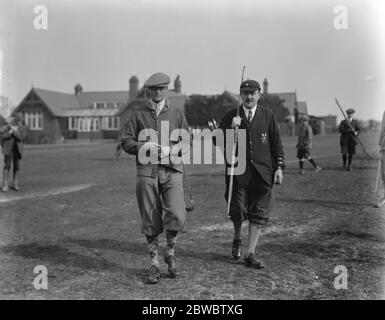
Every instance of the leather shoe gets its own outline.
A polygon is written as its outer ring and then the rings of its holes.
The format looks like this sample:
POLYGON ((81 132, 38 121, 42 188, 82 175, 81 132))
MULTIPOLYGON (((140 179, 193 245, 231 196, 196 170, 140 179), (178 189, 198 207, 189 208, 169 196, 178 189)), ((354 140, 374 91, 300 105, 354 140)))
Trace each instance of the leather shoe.
POLYGON ((242 244, 241 239, 235 239, 233 240, 232 249, 232 257, 233 255, 234 259, 238 259, 240 258, 242 253, 241 246, 242 244))
POLYGON ((177 269, 176 260, 174 256, 170 255, 164 257, 164 262, 168 264, 168 268, 169 274, 171 278, 175 278, 179 275, 177 269))
POLYGON ((160 278, 160 272, 159 267, 155 265, 151 265, 148 272, 147 283, 152 284, 157 284, 160 278))
POLYGON ((255 254, 251 253, 246 257, 245 258, 245 265, 248 267, 259 269, 261 269, 265 267, 263 263, 256 258, 255 254))

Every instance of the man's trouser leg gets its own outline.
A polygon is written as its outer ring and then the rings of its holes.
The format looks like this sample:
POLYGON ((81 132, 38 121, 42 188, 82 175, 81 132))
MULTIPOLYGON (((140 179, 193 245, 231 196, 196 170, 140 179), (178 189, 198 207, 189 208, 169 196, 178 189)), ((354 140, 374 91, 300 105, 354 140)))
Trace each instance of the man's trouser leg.
MULTIPOLYGON (((245 212, 247 198, 246 200, 246 188, 239 188, 236 179, 234 179, 234 183, 232 193, 232 197, 230 205, 230 219, 232 220, 234 229, 232 248, 232 255, 235 259, 239 259, 242 255, 242 251, 241 246, 242 246, 241 235, 242 225, 245 218, 247 212, 245 212)), ((226 200, 228 201, 228 189, 225 195, 226 200)))
POLYGON ((3 179, 2 190, 3 192, 7 192, 9 189, 9 173, 11 166, 11 162, 12 158, 11 155, 4 155, 4 162, 3 179))
POLYGON ((17 191, 21 190, 20 189, 18 181, 18 178, 20 167, 19 163, 20 159, 18 157, 14 156, 13 161, 13 189, 17 191))
POLYGON ((178 232, 182 231, 185 224, 186 216, 185 203, 184 199, 183 184, 183 174, 172 169, 164 167, 160 167, 159 170, 159 189, 161 190, 163 211, 164 212, 163 223, 164 229, 171 232, 176 236, 178 232))
POLYGON ((147 246, 147 250, 151 259, 151 265, 159 266, 158 255, 158 235, 163 232, 162 215, 162 205, 158 187, 158 178, 147 177, 143 176, 138 176, 137 179, 136 192, 138 205, 142 220, 142 233, 146 234, 147 246))
POLYGON ((381 152, 381 162, 380 166, 381 172, 381 177, 383 189, 383 198, 385 198, 385 150, 381 152))

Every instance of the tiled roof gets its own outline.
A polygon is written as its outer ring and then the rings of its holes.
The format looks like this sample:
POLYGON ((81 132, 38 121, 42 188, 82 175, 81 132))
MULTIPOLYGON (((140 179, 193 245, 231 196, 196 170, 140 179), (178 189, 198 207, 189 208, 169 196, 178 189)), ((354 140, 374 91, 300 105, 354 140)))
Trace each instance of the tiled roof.
POLYGON ((100 109, 88 108, 86 109, 68 109, 64 111, 62 116, 67 117, 97 117, 110 116, 114 116, 118 113, 118 109, 100 109))
POLYGON ((129 98, 129 91, 110 91, 106 92, 83 92, 77 96, 79 103, 80 107, 83 108, 87 108, 92 106, 94 102, 117 102, 124 103, 128 102, 129 98))
POLYGON ((87 115, 93 116, 100 115, 113 115, 117 113, 119 109, 93 109, 93 102, 106 102, 127 103, 129 96, 129 91, 118 91, 84 92, 77 95, 37 88, 31 89, 37 94, 55 116, 60 117, 87 115))
POLYGON ((238 94, 225 90, 223 94, 228 96, 232 99, 233 99, 235 103, 240 104, 242 103, 242 100, 239 94, 238 94))
POLYGON ((80 106, 78 101, 74 95, 55 91, 45 90, 46 89, 33 88, 32 90, 40 97, 55 116, 64 116, 64 109, 69 108, 79 108, 80 106))
POLYGON ((308 114, 307 109, 307 103, 304 101, 298 101, 297 104, 296 108, 298 112, 304 114, 308 114))
POLYGON ((296 106, 297 100, 296 96, 296 92, 288 92, 286 93, 271 93, 272 95, 276 95, 280 97, 282 100, 286 100, 283 103, 283 104, 290 112, 292 114, 294 113, 294 109, 296 106))

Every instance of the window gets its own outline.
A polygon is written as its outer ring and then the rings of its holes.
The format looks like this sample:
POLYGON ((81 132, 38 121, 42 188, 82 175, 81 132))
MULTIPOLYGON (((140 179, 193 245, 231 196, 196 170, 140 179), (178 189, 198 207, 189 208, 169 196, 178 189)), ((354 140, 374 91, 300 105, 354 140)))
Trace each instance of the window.
POLYGON ((113 102, 109 102, 106 104, 108 109, 113 109, 114 107, 114 103, 113 102))
POLYGON ((107 103, 104 102, 95 102, 94 104, 94 108, 97 109, 103 109, 105 108, 105 104, 107 103))
POLYGON ((43 113, 41 112, 26 112, 25 115, 25 121, 28 128, 32 130, 43 130, 43 113))
POLYGON ((83 132, 100 131, 100 122, 99 118, 79 118, 78 121, 78 130, 79 132, 83 132))
POLYGON ((108 117, 107 128, 107 130, 115 130, 119 129, 119 117, 108 117))
POLYGON ((100 124, 99 119, 94 119, 93 121, 93 125, 92 127, 93 131, 100 131, 100 124))
POLYGON ((69 117, 69 122, 68 126, 69 130, 75 130, 79 129, 77 127, 77 118, 73 117, 69 117))
POLYGON ((79 125, 78 129, 79 131, 83 131, 83 119, 79 119, 78 124, 79 125))

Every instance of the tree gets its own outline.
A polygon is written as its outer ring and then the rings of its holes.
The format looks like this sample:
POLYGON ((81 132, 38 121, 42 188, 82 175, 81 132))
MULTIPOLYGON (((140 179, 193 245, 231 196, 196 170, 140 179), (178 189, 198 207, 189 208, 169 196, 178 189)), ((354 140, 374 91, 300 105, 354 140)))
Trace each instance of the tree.
POLYGON ((263 94, 260 99, 259 102, 261 105, 270 109, 273 111, 276 117, 278 122, 284 122, 286 117, 290 115, 290 111, 283 105, 284 100, 279 97, 280 96, 269 94, 263 94))
POLYGON ((186 103, 185 108, 185 113, 187 121, 190 126, 198 126, 203 127, 207 126, 208 121, 213 119, 215 117, 216 101, 216 96, 191 95, 186 103))

